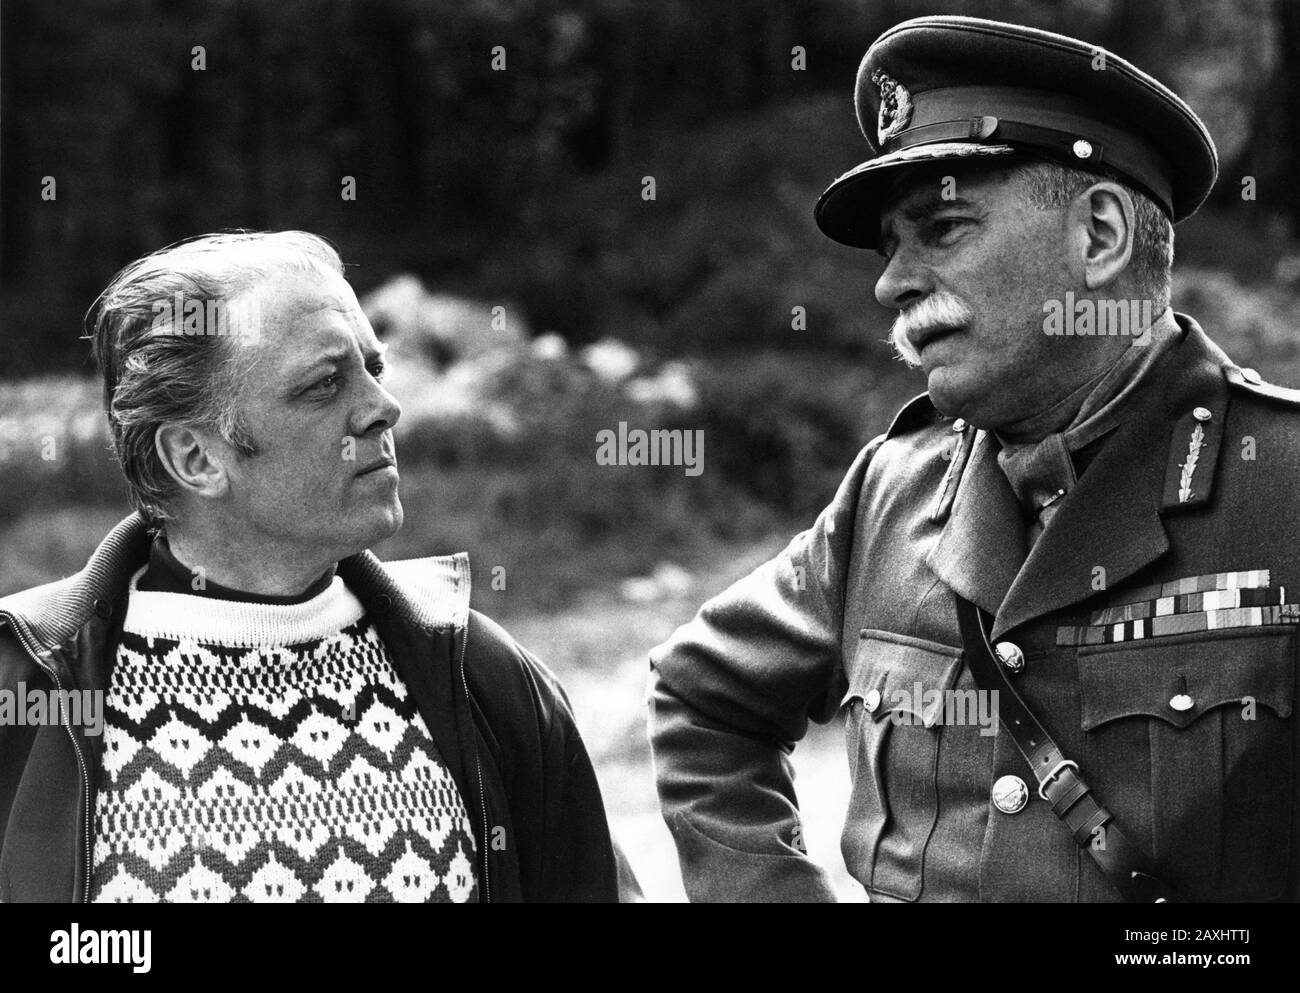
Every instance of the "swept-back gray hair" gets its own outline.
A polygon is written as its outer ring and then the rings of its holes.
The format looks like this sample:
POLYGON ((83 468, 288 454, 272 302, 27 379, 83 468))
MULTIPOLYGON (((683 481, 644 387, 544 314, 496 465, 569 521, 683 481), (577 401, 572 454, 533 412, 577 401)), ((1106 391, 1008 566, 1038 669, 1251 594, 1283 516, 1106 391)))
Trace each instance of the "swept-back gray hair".
POLYGON ((211 428, 244 456, 257 451, 238 418, 239 385, 257 350, 248 346, 261 332, 246 319, 257 311, 230 304, 268 277, 283 270, 317 270, 342 274, 343 266, 337 251, 322 237, 301 231, 269 232, 234 231, 209 234, 182 241, 140 258, 117 274, 89 309, 87 320, 95 360, 103 377, 103 400, 114 444, 135 507, 154 521, 166 521, 177 487, 158 455, 154 440, 159 427, 171 423, 211 428), (243 320, 226 321, 228 312, 243 320))
POLYGON ((1023 164, 1018 171, 1028 202, 1039 208, 1062 207, 1101 179, 1109 179, 1124 187, 1134 201, 1135 219, 1130 270, 1140 293, 1155 303, 1155 313, 1161 313, 1169 305, 1173 257, 1174 231, 1170 220, 1153 200, 1122 177, 1107 170, 1093 173, 1048 161, 1035 161, 1023 164))

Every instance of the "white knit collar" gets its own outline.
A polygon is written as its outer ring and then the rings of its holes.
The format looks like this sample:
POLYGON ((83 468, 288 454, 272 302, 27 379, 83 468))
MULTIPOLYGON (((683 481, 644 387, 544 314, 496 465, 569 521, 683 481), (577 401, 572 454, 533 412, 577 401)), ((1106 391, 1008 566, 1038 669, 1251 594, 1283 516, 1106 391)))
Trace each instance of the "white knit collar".
POLYGON ((123 630, 142 637, 183 640, 234 647, 278 647, 322 639, 359 620, 364 614, 363 606, 337 574, 326 589, 307 601, 294 604, 248 603, 202 596, 138 589, 138 581, 145 571, 143 567, 132 576, 123 630))

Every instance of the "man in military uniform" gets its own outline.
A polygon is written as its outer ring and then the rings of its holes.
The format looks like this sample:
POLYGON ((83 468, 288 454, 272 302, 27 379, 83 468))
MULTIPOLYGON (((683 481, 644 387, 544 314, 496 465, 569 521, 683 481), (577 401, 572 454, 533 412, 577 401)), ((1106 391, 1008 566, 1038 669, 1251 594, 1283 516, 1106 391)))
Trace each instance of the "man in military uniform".
POLYGON ((859 71, 855 105, 873 157, 837 180, 816 205, 818 226, 832 239, 885 256, 876 298, 898 311, 894 342, 925 373, 928 388, 859 454, 828 508, 778 556, 725 591, 653 653, 652 730, 660 795, 691 899, 833 900, 828 875, 805 855, 788 754, 813 721, 844 715, 853 792, 841 843, 847 867, 875 901, 1271 900, 1296 896, 1296 737, 1293 714, 1300 600, 1300 560, 1290 539, 1300 514, 1300 396, 1235 365, 1191 319, 1168 310, 1173 225, 1201 205, 1218 174, 1215 148, 1201 120, 1168 88, 1109 52, 1056 34, 972 18, 928 17, 902 23, 874 42, 859 71), (979 692, 1002 714, 995 730, 948 704, 979 692))

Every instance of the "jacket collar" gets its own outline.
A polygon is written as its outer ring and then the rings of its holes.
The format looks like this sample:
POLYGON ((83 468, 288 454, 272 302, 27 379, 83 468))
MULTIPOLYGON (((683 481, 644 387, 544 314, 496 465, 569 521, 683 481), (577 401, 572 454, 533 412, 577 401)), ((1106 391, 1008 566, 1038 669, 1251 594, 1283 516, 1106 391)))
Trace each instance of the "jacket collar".
MULTIPOLYGON (((496 781, 485 776, 478 753, 469 699, 456 691, 466 686, 463 663, 468 628, 470 583, 468 559, 464 554, 383 564, 368 550, 339 562, 338 573, 369 612, 472 814, 484 880, 488 879, 488 841, 483 831, 488 819, 481 797, 496 781), (452 642, 459 644, 463 669, 454 680, 452 642)), ((108 684, 111 661, 107 656, 109 617, 124 610, 130 577, 146 562, 151 541, 145 519, 135 513, 114 527, 79 574, 0 599, 0 614, 16 628, 22 642, 39 657, 37 661, 65 680, 60 689, 104 689, 108 684)), ((77 781, 78 767, 70 764, 71 754, 33 748, 31 781, 43 783, 37 796, 33 790, 22 791, 9 812, 9 829, 20 823, 28 827, 3 838, 0 891, 10 899, 83 900, 89 883, 92 818, 104 737, 86 735, 85 728, 68 726, 83 781, 81 790, 59 790, 55 784, 77 781)), ((47 744, 63 732, 45 726, 47 744)))
MULTIPOLYGON (((106 617, 123 606, 131 576, 147 561, 151 541, 147 521, 135 512, 115 526, 96 549, 81 571, 63 580, 15 593, 0 599, 0 613, 8 613, 23 621, 40 649, 52 650, 72 639, 93 616, 106 617)), ((339 562, 339 574, 368 609, 393 613, 407 622, 429 631, 458 631, 467 626, 471 584, 468 557, 464 554, 381 563, 368 549, 339 562)))
POLYGON ((931 567, 951 588, 995 616, 993 639, 1044 615, 1086 599, 1130 577, 1163 555, 1170 545, 1161 515, 1208 501, 1228 397, 1223 368, 1233 364, 1191 318, 1176 314, 1183 338, 1153 373, 1155 381, 1133 398, 1132 405, 1026 557, 1025 527, 1013 494, 996 463, 995 448, 985 436, 977 439, 944 530, 929 557, 931 567), (1190 436, 1183 433, 1198 406, 1209 412, 1212 429, 1203 435, 1198 453, 1199 474, 1180 500, 1168 498, 1170 475, 1177 481, 1186 473, 1190 436))

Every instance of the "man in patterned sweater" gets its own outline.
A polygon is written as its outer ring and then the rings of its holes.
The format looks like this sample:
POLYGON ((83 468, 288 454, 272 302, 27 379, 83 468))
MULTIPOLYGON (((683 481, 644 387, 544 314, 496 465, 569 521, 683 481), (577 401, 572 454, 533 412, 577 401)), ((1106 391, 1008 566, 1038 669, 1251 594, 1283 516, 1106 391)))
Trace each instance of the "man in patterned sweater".
POLYGON ((469 566, 465 556, 382 564, 365 549, 395 533, 403 521, 392 432, 401 408, 383 386, 383 351, 327 242, 307 233, 209 235, 146 256, 120 273, 97 301, 92 337, 114 441, 137 512, 112 531, 79 575, 0 600, 0 688, 56 694, 59 723, 0 725, 0 899, 100 901, 473 901, 618 899, 620 871, 593 770, 555 677, 495 625, 469 608, 469 566), (106 696, 102 735, 76 721, 72 704, 86 690, 106 696))

